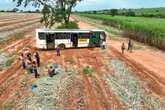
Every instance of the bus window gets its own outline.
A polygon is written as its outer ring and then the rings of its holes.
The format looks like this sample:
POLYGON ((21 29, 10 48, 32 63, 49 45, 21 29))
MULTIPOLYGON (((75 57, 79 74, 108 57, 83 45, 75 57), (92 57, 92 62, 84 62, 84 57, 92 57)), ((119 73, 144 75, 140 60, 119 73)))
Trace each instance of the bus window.
POLYGON ((56 39, 70 39, 70 34, 68 33, 57 33, 56 35, 56 39))
POLYGON ((42 40, 46 39, 46 34, 44 33, 39 33, 38 35, 40 40, 42 40))
POLYGON ((90 34, 88 33, 80 33, 79 36, 80 39, 89 39, 90 38, 90 34))

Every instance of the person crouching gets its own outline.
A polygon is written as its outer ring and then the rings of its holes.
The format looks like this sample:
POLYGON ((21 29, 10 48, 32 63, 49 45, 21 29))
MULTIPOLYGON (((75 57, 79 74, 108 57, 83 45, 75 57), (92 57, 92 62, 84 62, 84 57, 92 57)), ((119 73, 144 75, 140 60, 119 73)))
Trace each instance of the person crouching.
POLYGON ((48 69, 48 73, 50 77, 53 77, 55 74, 55 70, 51 65, 48 69))

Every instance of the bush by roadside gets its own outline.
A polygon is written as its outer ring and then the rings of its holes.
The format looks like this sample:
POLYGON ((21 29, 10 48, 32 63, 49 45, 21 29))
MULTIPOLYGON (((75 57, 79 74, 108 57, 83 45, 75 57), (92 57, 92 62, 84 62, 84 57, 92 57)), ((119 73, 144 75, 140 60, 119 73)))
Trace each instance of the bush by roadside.
POLYGON ((70 22, 67 24, 61 24, 61 25, 56 28, 58 29, 79 29, 78 24, 75 22, 70 22))

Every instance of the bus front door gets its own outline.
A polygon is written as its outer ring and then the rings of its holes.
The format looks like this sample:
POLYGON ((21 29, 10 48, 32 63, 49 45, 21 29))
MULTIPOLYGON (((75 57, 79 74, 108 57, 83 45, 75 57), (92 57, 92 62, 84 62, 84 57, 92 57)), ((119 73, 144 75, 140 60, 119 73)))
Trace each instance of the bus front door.
POLYGON ((46 38, 47 48, 48 49, 54 49, 55 48, 54 35, 52 34, 47 34, 46 38))
POLYGON ((78 34, 72 34, 71 39, 71 41, 73 45, 73 47, 76 47, 74 48, 78 47, 78 34))

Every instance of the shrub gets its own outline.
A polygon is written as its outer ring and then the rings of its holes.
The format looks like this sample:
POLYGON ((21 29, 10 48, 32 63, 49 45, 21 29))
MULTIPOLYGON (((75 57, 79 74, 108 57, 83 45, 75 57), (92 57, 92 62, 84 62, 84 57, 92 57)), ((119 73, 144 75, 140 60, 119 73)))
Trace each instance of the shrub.
POLYGON ((67 24, 61 24, 61 25, 56 28, 58 29, 79 29, 78 24, 75 22, 70 22, 67 24))
POLYGON ((6 61, 5 66, 7 67, 11 66, 12 63, 14 63, 15 59, 13 56, 12 58, 10 58, 6 61))
POLYGON ((83 69, 83 73, 87 75, 91 75, 93 71, 93 69, 88 66, 84 68, 83 69))

